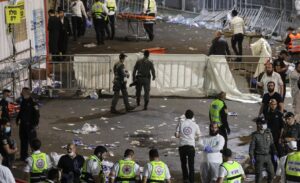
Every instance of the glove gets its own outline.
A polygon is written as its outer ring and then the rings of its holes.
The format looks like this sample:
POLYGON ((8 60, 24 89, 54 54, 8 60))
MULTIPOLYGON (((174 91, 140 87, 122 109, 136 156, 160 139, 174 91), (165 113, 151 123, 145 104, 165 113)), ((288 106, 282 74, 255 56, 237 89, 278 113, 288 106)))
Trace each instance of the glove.
POLYGON ((226 131, 227 131, 227 135, 230 135, 231 131, 229 127, 226 131))
POLYGON ((213 151, 212 152, 212 147, 211 146, 207 146, 204 148, 204 152, 208 153, 212 153, 213 151))
POLYGON ((279 159, 277 155, 274 155, 273 157, 275 162, 277 162, 279 159))
POLYGON ((252 158, 251 161, 254 166, 256 162, 255 158, 252 158))

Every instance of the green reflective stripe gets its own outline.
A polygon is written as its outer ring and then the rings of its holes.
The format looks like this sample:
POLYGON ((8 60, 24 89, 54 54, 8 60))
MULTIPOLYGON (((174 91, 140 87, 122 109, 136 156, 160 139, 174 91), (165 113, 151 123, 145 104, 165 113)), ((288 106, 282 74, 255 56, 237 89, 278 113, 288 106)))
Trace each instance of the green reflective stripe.
POLYGON ((287 156, 285 171, 286 173, 286 179, 292 181, 298 178, 299 181, 300 175, 300 152, 294 152, 296 153, 292 153, 287 156))
POLYGON ((240 170, 239 172, 240 164, 238 162, 234 161, 233 162, 232 164, 227 162, 222 163, 222 165, 220 166, 222 166, 226 169, 227 173, 227 175, 224 179, 224 183, 240 183, 242 179, 242 176, 240 170))
POLYGON ((218 99, 216 99, 211 103, 209 112, 212 123, 213 122, 218 124, 218 126, 221 126, 222 125, 220 113, 221 109, 224 107, 224 102, 218 99))
POLYGON ((42 173, 49 168, 48 167, 47 157, 45 153, 40 153, 38 154, 32 154, 31 156, 33 161, 32 164, 32 168, 31 173, 42 173))
POLYGON ((95 161, 93 160, 97 161, 98 165, 101 169, 100 174, 99 172, 99 177, 101 178, 103 174, 102 171, 102 163, 97 156, 93 155, 92 155, 88 157, 89 158, 85 160, 82 170, 82 174, 81 179, 85 180, 86 179, 92 178, 92 177, 91 173, 88 173, 87 170, 88 162, 91 161, 95 161))
POLYGON ((134 168, 135 162, 131 160, 120 160, 119 163, 119 168, 118 175, 117 177, 121 179, 128 179, 133 178, 134 180, 135 176, 135 173, 134 168))
POLYGON ((161 161, 151 161, 150 163, 152 166, 152 170, 151 174, 149 178, 152 181, 164 181, 166 178, 166 171, 165 164, 161 161))
POLYGON ((97 2, 93 4, 92 8, 92 12, 95 16, 95 18, 101 18, 102 13, 104 12, 103 9, 103 3, 99 2, 97 2))

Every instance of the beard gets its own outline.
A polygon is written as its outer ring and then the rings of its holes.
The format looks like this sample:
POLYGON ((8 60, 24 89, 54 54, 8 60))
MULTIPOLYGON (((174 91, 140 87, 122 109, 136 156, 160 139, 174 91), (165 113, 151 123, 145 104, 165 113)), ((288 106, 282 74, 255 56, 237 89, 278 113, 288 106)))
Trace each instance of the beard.
POLYGON ((273 72, 274 71, 266 71, 267 76, 272 76, 273 72))
POLYGON ((268 92, 271 93, 275 92, 274 91, 273 87, 272 89, 270 88, 268 88, 268 92))
POLYGON ((215 131, 215 132, 211 130, 210 129, 209 135, 212 136, 216 136, 219 132, 220 131, 215 131))

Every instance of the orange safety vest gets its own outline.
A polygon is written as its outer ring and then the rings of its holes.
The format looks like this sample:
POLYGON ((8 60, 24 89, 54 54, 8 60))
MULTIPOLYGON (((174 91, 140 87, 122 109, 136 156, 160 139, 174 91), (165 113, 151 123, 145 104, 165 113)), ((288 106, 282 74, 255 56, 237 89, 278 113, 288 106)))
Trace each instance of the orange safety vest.
POLYGON ((288 47, 288 51, 293 53, 300 52, 300 33, 295 34, 297 35, 293 34, 289 34, 289 38, 291 39, 288 47))

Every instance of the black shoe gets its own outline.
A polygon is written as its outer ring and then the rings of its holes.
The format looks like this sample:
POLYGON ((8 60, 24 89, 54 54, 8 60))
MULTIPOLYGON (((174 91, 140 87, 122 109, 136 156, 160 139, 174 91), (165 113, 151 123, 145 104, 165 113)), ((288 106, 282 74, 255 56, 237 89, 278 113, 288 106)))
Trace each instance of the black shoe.
POLYGON ((113 108, 111 108, 110 112, 114 114, 120 114, 120 112, 113 108))
POLYGON ((146 107, 145 105, 143 110, 147 110, 147 105, 146 107))
POLYGON ((132 111, 136 108, 132 106, 130 106, 126 108, 126 110, 127 112, 132 111))

